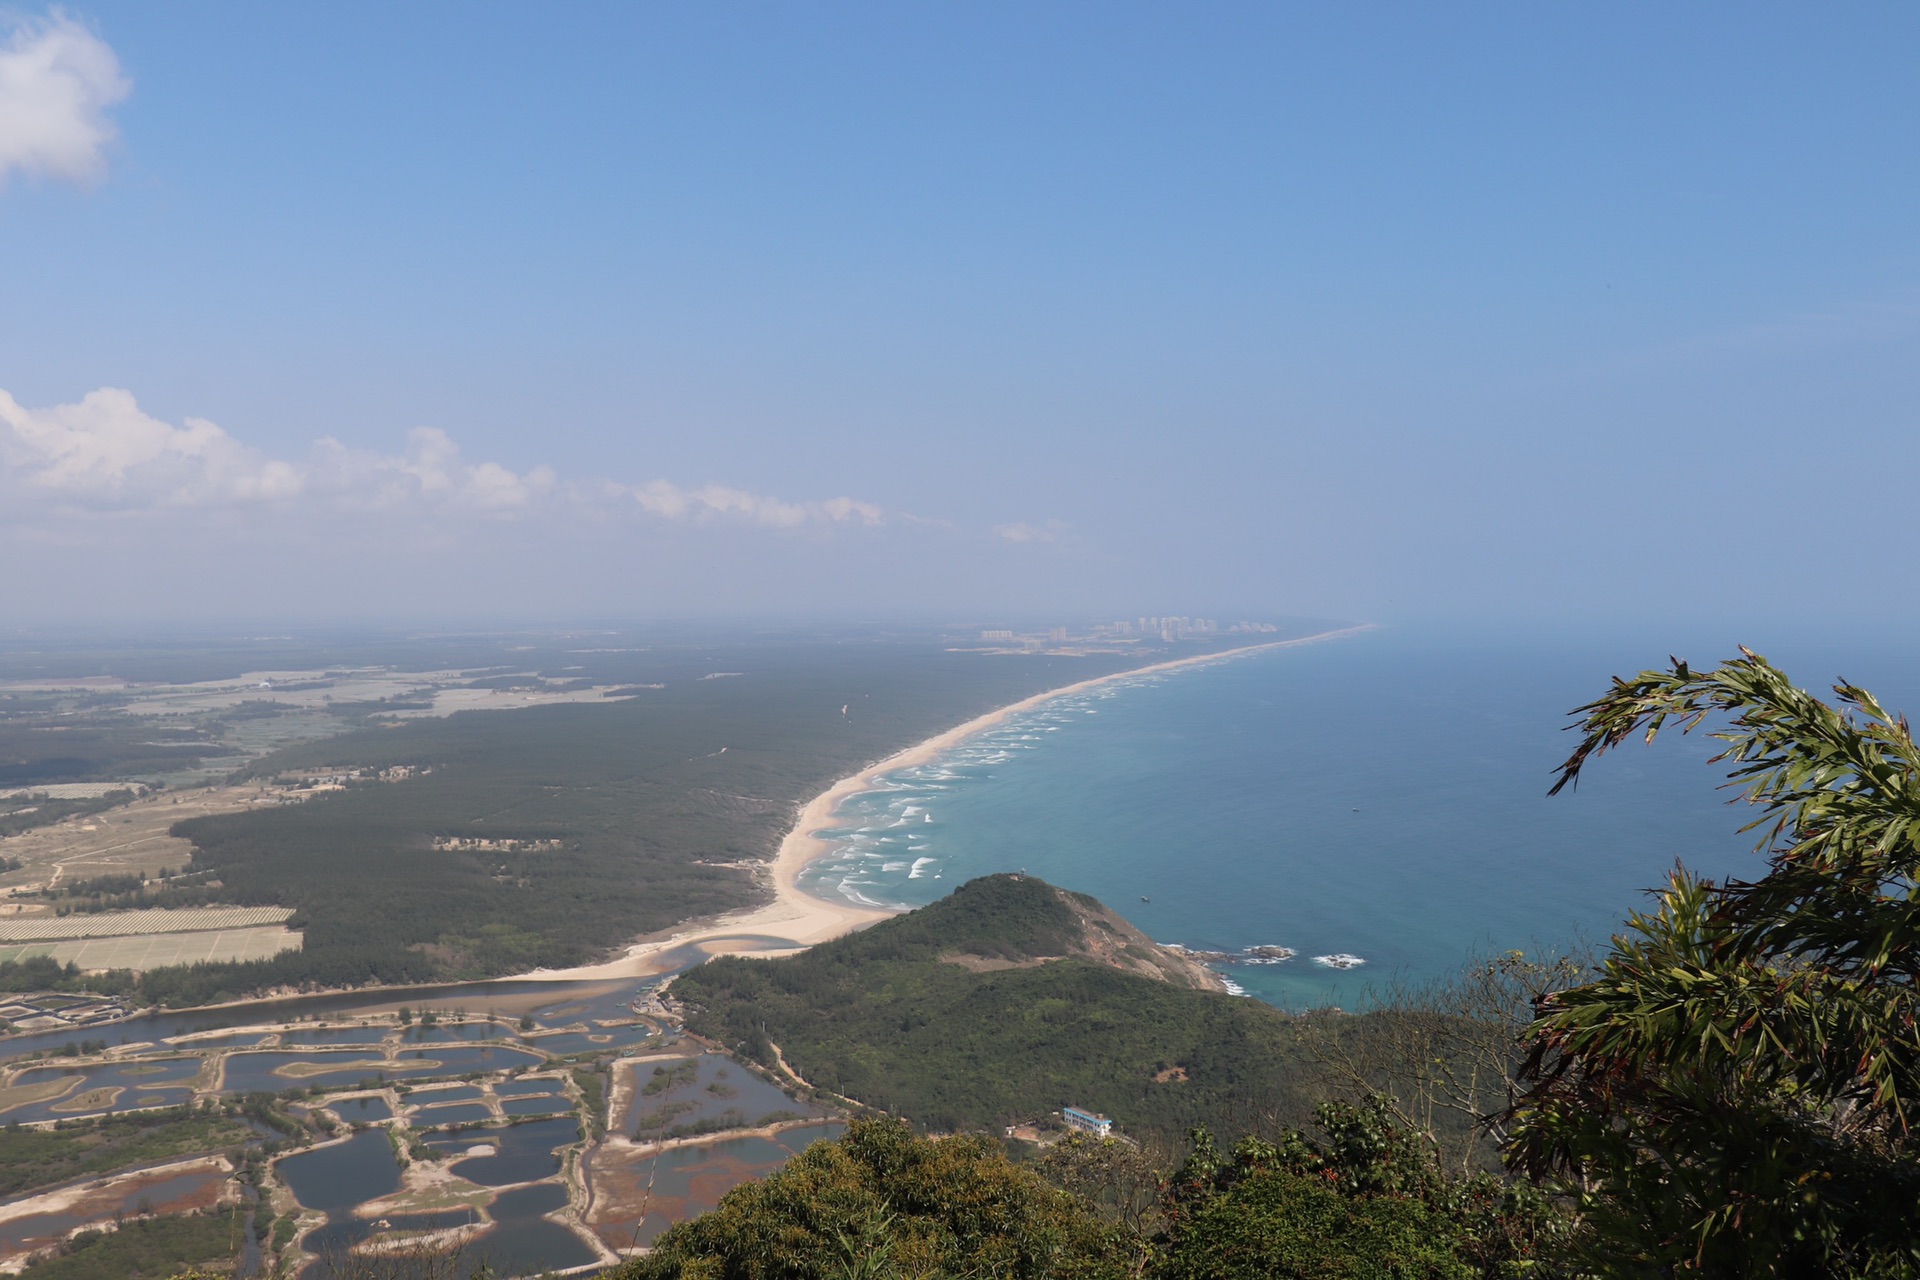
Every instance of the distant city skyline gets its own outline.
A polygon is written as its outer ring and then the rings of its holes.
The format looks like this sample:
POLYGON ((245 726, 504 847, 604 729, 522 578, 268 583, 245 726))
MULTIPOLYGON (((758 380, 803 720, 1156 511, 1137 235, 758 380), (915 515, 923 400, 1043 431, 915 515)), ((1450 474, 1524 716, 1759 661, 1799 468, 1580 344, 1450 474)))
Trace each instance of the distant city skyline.
POLYGON ((1217 620, 1295 616, 1457 625, 1668 626, 1759 638, 1786 624, 1920 630, 1914 549, 1901 521, 1920 465, 1920 168, 1914 8, 1414 6, 1387 13, 1299 5, 814 7, 731 11, 588 4, 552 11, 435 2, 382 11, 102 1, 0 14, 0 617, 17 625, 737 618, 1133 618, 1142 599, 1189 600, 1217 620))

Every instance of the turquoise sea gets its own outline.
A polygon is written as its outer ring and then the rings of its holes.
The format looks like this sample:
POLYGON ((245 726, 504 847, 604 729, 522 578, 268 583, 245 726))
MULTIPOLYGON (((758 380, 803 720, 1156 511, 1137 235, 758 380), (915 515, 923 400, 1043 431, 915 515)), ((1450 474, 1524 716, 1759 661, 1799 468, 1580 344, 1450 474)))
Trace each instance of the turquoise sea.
MULTIPOLYGON (((1634 743, 1590 765, 1577 790, 1547 798, 1553 770, 1574 744, 1565 713, 1604 691, 1610 676, 1662 664, 1671 644, 1560 639, 1522 643, 1387 631, 1119 681, 1048 703, 968 741, 932 764, 900 771, 842 805, 829 854, 802 877, 814 893, 905 906, 925 904, 975 875, 1019 869, 1101 898, 1158 940, 1221 952, 1273 944, 1299 953, 1284 963, 1223 969, 1247 993, 1289 1008, 1366 1005, 1370 986, 1446 976, 1477 952, 1514 947, 1535 951, 1606 939, 1678 859, 1707 874, 1758 874, 1764 865, 1740 827, 1746 807, 1728 808, 1707 737, 1666 734, 1651 749, 1634 743), (1341 954, 1365 962, 1344 970, 1314 960, 1341 954)), ((1920 664, 1898 651, 1810 645, 1771 654, 1803 685, 1823 689, 1841 672, 1897 705, 1920 711, 1920 664)), ((1725 645, 1682 651, 1698 665, 1734 652, 1725 645)))

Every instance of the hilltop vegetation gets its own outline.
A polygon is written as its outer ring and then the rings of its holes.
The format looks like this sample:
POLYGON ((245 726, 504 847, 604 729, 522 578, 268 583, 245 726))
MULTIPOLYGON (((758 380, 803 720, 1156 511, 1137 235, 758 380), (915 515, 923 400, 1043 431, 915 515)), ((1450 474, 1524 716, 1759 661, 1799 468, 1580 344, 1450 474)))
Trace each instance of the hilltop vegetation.
POLYGON ((934 1130, 991 1129, 1073 1104, 1104 1111, 1129 1131, 1174 1139, 1200 1124, 1233 1133, 1305 1122, 1326 1095, 1318 1054, 1324 1035, 1366 1035, 1370 1018, 1292 1018, 1258 1002, 1176 984, 1183 971, 1173 957, 1158 978, 1138 972, 1132 955, 1110 953, 1109 913, 1090 897, 1068 893, 1031 877, 999 875, 973 880, 937 903, 777 961, 722 957, 680 977, 669 990, 685 1007, 688 1027, 772 1066, 775 1052, 811 1084, 934 1130))
POLYGON ((987 1275, 1016 1280, 1080 1277, 1119 1280, 1133 1272, 1138 1242, 1102 1220, 1080 1200, 1049 1185, 1033 1171, 1012 1166, 988 1141, 962 1138, 936 1143, 914 1138, 902 1125, 857 1121, 842 1141, 817 1143, 772 1176, 729 1192, 719 1210, 669 1230, 646 1257, 607 1274, 618 1280, 669 1280, 728 1277, 932 1276, 987 1275))
MULTIPOLYGON (((1319 1111, 1317 1136, 1290 1130, 1273 1143, 1249 1138, 1223 1154, 1204 1133, 1190 1158, 1148 1194, 1138 1213, 1103 1211, 1089 1196, 1064 1192, 1033 1171, 1010 1164, 989 1139, 963 1137, 929 1142, 895 1121, 857 1120, 842 1141, 816 1144, 771 1178, 730 1192, 716 1211, 667 1231, 649 1255, 606 1274, 606 1280, 818 1280, 982 1276, 1021 1280, 1471 1280, 1552 1275, 1542 1260, 1564 1232, 1565 1219, 1538 1196, 1516 1193, 1485 1174, 1453 1181, 1441 1175, 1426 1144, 1388 1120, 1384 1108, 1333 1105, 1319 1111)), ((1062 1156, 1083 1166, 1128 1158, 1116 1142, 1073 1141, 1062 1156)))

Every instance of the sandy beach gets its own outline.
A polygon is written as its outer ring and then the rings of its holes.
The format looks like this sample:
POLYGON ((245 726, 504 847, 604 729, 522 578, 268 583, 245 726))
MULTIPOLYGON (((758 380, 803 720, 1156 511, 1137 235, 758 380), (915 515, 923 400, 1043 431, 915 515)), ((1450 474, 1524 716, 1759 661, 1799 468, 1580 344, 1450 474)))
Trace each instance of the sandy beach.
POLYGON ((1373 630, 1373 623, 1302 637, 1162 662, 1094 678, 1047 691, 997 709, 924 740, 840 780, 804 806, 769 867, 775 900, 763 906, 689 924, 669 936, 639 941, 613 961, 561 970, 542 970, 516 976, 529 979, 607 979, 649 976, 665 969, 664 953, 692 945, 709 955, 729 954, 778 955, 802 949, 888 918, 897 912, 820 898, 801 888, 798 878, 807 865, 830 850, 830 844, 816 833, 833 828, 839 804, 854 794, 874 789, 879 778, 889 773, 929 762, 969 738, 1049 701, 1118 681, 1192 666, 1236 660, 1258 653, 1328 641, 1373 630))

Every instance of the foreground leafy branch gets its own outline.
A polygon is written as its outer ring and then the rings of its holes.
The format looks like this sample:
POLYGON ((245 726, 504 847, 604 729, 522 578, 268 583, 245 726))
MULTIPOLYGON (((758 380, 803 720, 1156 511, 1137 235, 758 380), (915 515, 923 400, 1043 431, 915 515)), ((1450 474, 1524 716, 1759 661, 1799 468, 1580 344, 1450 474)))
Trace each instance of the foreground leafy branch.
POLYGON ((1575 782, 1590 759, 1640 734, 1650 741, 1669 723, 1689 732, 1713 717, 1732 789, 1761 812, 1744 830, 1761 830, 1768 872, 1757 880, 1716 882, 1676 870, 1652 911, 1633 916, 1592 982, 1543 998, 1521 1076, 1507 1156, 1518 1170, 1563 1183, 1580 1197, 1591 1263, 1607 1273, 1920 1276, 1920 1234, 1910 1221, 1920 1184, 1909 1128, 1920 1093, 1920 923, 1920 771, 1910 727, 1857 685, 1836 684, 1837 708, 1797 688, 1764 658, 1748 651, 1708 673, 1674 659, 1669 670, 1643 672, 1577 711, 1584 739, 1560 770, 1554 793, 1575 782))

